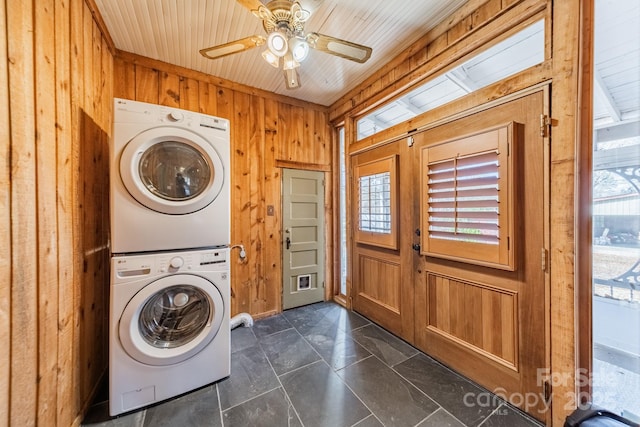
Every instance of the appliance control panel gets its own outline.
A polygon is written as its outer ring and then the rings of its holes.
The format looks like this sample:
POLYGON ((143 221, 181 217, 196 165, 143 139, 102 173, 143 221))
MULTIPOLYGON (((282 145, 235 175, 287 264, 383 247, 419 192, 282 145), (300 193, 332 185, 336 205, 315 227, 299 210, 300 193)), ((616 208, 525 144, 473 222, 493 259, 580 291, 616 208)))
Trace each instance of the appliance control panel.
POLYGON ((208 250, 163 253, 159 253, 151 255, 146 254, 125 256, 112 257, 112 264, 113 272, 120 278, 127 278, 157 274, 182 272, 183 273, 201 271, 211 271, 228 270, 230 266, 228 260, 229 248, 207 249, 208 250))
POLYGON ((121 123, 156 123, 162 125, 167 125, 180 124, 180 126, 191 128, 195 131, 199 128, 207 128, 214 129, 225 132, 229 132, 229 121, 226 119, 195 112, 142 102, 115 98, 114 108, 117 114, 114 120, 121 123))

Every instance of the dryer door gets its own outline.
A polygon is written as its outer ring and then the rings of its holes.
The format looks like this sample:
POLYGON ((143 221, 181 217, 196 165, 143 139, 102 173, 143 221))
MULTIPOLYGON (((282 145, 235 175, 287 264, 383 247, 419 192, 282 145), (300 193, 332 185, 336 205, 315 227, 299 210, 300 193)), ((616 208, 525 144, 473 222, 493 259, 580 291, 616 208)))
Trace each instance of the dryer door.
POLYGON ((122 314, 119 325, 119 337, 125 351, 134 359, 147 365, 168 365, 181 362, 197 354, 212 341, 221 326, 225 310, 222 297, 216 286, 202 277, 188 274, 177 274, 159 279, 144 287, 129 301, 122 314))
POLYGON ((170 127, 157 127, 138 134, 125 146, 120 159, 120 174, 123 184, 134 199, 147 208, 161 213, 175 215, 188 214, 202 209, 215 200, 222 188, 224 180, 224 166, 218 153, 212 145, 200 135, 185 129, 170 127))

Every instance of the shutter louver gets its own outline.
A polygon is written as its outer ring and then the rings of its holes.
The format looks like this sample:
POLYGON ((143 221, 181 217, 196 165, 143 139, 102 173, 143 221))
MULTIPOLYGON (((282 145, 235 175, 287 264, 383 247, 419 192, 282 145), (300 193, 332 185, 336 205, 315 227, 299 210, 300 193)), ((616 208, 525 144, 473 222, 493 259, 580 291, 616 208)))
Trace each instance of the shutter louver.
POLYGON ((492 244, 499 244, 499 212, 498 208, 499 196, 498 151, 493 151, 436 162, 428 165, 428 196, 429 232, 431 238, 492 244))
POLYGON ((421 253, 425 255, 507 270, 515 270, 514 222, 515 200, 514 165, 519 142, 515 139, 522 134, 522 125, 513 122, 477 132, 471 135, 424 147, 421 152, 421 228, 426 231, 421 235, 421 253))

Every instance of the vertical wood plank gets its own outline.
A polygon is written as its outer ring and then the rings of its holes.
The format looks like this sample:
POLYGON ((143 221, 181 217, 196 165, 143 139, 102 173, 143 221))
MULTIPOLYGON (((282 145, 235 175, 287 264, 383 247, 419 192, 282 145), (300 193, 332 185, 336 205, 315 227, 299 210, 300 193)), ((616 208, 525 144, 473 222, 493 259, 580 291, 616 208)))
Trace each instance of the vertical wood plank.
POLYGON ((264 127, 265 137, 264 162, 265 166, 264 177, 264 193, 265 205, 274 206, 274 214, 265 216, 264 226, 265 230, 265 265, 264 269, 266 292, 266 310, 281 311, 282 301, 280 292, 282 285, 282 244, 281 189, 281 169, 275 166, 279 138, 278 123, 278 115, 279 103, 273 100, 265 99, 265 114, 264 127))
POLYGON ((293 127, 292 123, 291 112, 292 106, 280 102, 278 111, 279 133, 279 147, 277 160, 292 160, 289 155, 290 149, 291 128, 293 127))
POLYGON ((264 248, 264 219, 266 211, 264 200, 264 144, 264 99, 251 95, 248 122, 245 126, 249 127, 250 137, 247 147, 250 161, 249 199, 250 203, 250 251, 253 255, 254 259, 251 276, 252 281, 251 312, 266 312, 266 294, 264 272, 266 259, 264 248))
POLYGON ((482 297, 482 288, 468 284, 464 284, 465 292, 464 299, 465 318, 466 322, 465 329, 465 340, 479 348, 482 346, 482 309, 481 305, 482 297))
POLYGON ((427 324, 440 329, 443 322, 441 317, 442 313, 439 309, 439 302, 440 288, 439 284, 443 281, 441 277, 435 277, 431 275, 427 275, 426 291, 428 304, 425 316, 427 320, 427 324))
POLYGON ((37 269, 33 265, 33 260, 37 259, 37 233, 36 171, 35 122, 34 63, 34 40, 33 5, 30 0, 12 1, 12 7, 7 9, 7 33, 12 35, 8 39, 7 47, 9 60, 8 71, 11 88, 9 107, 11 122, 11 178, 10 187, 15 203, 11 203, 11 229, 17 231, 11 233, 11 258, 12 268, 10 329, 19 333, 11 334, 11 347, 14 352, 19 352, 20 357, 11 357, 10 394, 10 415, 12 424, 23 426, 36 425, 37 385, 37 324, 38 320, 37 269))
POLYGON ((217 111, 217 101, 216 97, 217 91, 217 87, 210 83, 204 82, 200 82, 199 87, 199 111, 206 114, 214 116, 218 116, 217 111))
POLYGON ((180 77, 180 108, 192 111, 199 111, 199 84, 198 80, 193 79, 184 77, 180 77))
POLYGON ((35 1, 35 64, 34 68, 36 97, 36 166, 38 254, 37 258, 38 272, 38 372, 37 420, 48 420, 56 425, 57 383, 58 285, 57 198, 56 165, 57 167, 56 148, 55 46, 53 36, 55 24, 54 4, 53 0, 35 1))
MULTIPOLYGON (((108 365, 109 314, 110 261, 109 244, 110 229, 109 188, 110 171, 109 158, 109 141, 112 130, 113 104, 113 57, 107 47, 107 40, 102 36, 102 60, 101 65, 103 78, 102 87, 104 101, 101 106, 103 119, 102 124, 100 159, 100 166, 98 170, 98 176, 102 179, 101 190, 100 214, 101 218, 100 249, 99 253, 101 269, 101 275, 98 281, 101 285, 101 290, 98 300, 100 304, 101 314, 100 320, 102 335, 101 348, 100 353, 102 357, 98 367, 98 376, 102 375, 108 365)), ((95 386, 100 385, 96 382, 95 386)))
POLYGON ((327 164, 331 164, 332 142, 331 133, 329 132, 330 128, 327 121, 327 113, 316 110, 313 111, 314 117, 314 124, 313 128, 314 136, 310 150, 312 150, 313 156, 311 160, 312 163, 327 164))
POLYGON ((86 4, 83 4, 82 21, 83 25, 82 32, 82 53, 84 58, 81 73, 78 77, 82 77, 84 89, 84 99, 82 103, 82 108, 86 114, 93 116, 94 110, 94 95, 93 91, 87 89, 93 87, 94 74, 93 71, 93 61, 94 35, 93 28, 94 24, 91 12, 86 4))
POLYGON ((502 358, 509 361, 515 362, 515 347, 516 347, 514 323, 515 315, 513 300, 513 296, 503 294, 501 297, 501 304, 500 302, 501 312, 502 338, 502 358))
POLYGON ((81 138, 78 142, 80 146, 80 170, 77 178, 80 185, 80 198, 81 226, 79 235, 81 243, 81 252, 77 254, 82 257, 83 265, 81 276, 79 308, 80 317, 79 326, 80 354, 79 362, 80 368, 80 404, 84 403, 84 397, 89 395, 92 389, 95 340, 95 285, 93 281, 94 265, 92 256, 88 255, 95 244, 96 218, 92 208, 95 195, 94 179, 91 175, 94 158, 94 148, 97 135, 95 129, 93 118, 96 114, 95 109, 95 60, 94 52, 95 46, 94 21, 90 10, 85 2, 83 6, 83 23, 82 34, 84 58, 83 65, 83 102, 80 114, 80 130, 81 138))
POLYGON ((487 289, 483 289, 481 302, 482 304, 482 329, 483 333, 482 338, 482 348, 487 351, 498 356, 501 356, 501 346, 498 348, 497 344, 499 337, 502 333, 500 319, 496 319, 495 312, 500 313, 499 306, 495 304, 500 302, 494 298, 500 294, 487 289))
POLYGON ((459 282, 452 280, 448 280, 450 305, 450 326, 452 335, 458 337, 462 337, 464 333, 464 325, 462 321, 464 317, 463 305, 461 303, 463 292, 462 286, 459 282))
MULTIPOLYGON (((7 37, 8 32, 7 21, 6 1, 0 4, 0 64, 0 110, 8 113, 1 118, 0 131, 0 165, 4 165, 0 171, 0 325, 11 325, 11 258, 12 254, 11 237, 11 201, 10 187, 11 173, 9 155, 11 148, 9 97, 10 93, 8 84, 7 37)), ((11 343, 10 336, 11 328, 6 326, 0 329, 0 342, 5 343, 4 351, 0 352, 0 425, 8 425, 9 421, 10 388, 11 376, 10 365, 11 343)))
POLYGON ((82 286, 83 256, 82 228, 81 191, 81 184, 78 178, 80 174, 80 147, 82 139, 81 127, 82 109, 84 98, 84 81, 81 77, 84 69, 84 57, 83 20, 84 2, 76 0, 70 3, 70 41, 72 45, 71 54, 71 117, 72 147, 71 152, 72 196, 71 200, 73 241, 73 274, 72 278, 73 298, 73 316, 72 347, 73 351, 72 364, 72 383, 69 398, 69 409, 74 420, 79 416, 83 401, 81 394, 81 349, 82 343, 80 329, 82 304, 82 286))
POLYGON ((58 258, 58 317, 57 321, 58 335, 58 372, 56 404, 57 411, 56 420, 59 425, 71 425, 75 412, 73 408, 73 375, 74 353, 73 346, 74 286, 73 271, 74 263, 73 204, 72 134, 71 123, 71 72, 70 65, 71 51, 70 28, 70 8, 67 0, 56 0, 55 11, 56 103, 57 180, 58 258))
POLYGON ((156 104, 158 103, 159 74, 157 70, 152 69, 139 65, 135 65, 135 77, 136 81, 135 88, 135 100, 145 102, 156 104))
POLYGON ((333 298, 334 292, 334 266, 332 262, 332 256, 334 248, 332 238, 334 230, 335 218, 333 208, 333 176, 331 172, 325 172, 324 177, 324 193, 325 197, 324 204, 325 226, 324 235, 324 242, 325 246, 324 251, 324 260, 322 260, 324 267, 325 289, 325 299, 330 300, 333 298))
POLYGON ((180 79, 178 75, 164 71, 159 73, 160 77, 159 86, 159 104, 180 109, 180 79))
POLYGON ((134 100, 136 99, 136 86, 135 67, 133 64, 127 63, 120 58, 116 57, 114 60, 114 72, 113 76, 118 76, 113 78, 113 87, 114 97, 125 99, 134 100))
POLYGON ((235 262, 234 281, 235 285, 234 295, 232 299, 232 314, 242 312, 251 312, 251 288, 252 284, 251 271, 251 264, 258 261, 251 249, 251 202, 250 198, 251 184, 251 159, 249 159, 249 143, 251 139, 251 127, 249 121, 249 115, 251 96, 243 93, 235 92, 233 105, 234 109, 234 125, 233 132, 235 140, 233 154, 234 159, 232 181, 232 204, 231 209, 233 213, 232 232, 232 240, 234 244, 244 244, 247 251, 247 260, 235 262))
POLYGON ((298 148, 297 161, 308 163, 320 163, 324 155, 324 153, 319 150, 317 142, 319 138, 319 134, 315 129, 315 111, 308 109, 303 109, 303 135, 298 148), (317 157, 316 154, 320 154, 317 157))
POLYGON ((554 372, 566 379, 559 384, 554 384, 552 408, 553 425, 561 425, 565 417, 578 403, 576 399, 578 391, 576 377, 577 344, 576 316, 575 237, 577 220, 575 208, 578 204, 576 189, 577 175, 576 166, 577 162, 576 149, 583 138, 588 141, 590 136, 581 136, 580 131, 582 116, 581 108, 583 103, 590 103, 591 99, 582 99, 581 82, 583 76, 581 58, 589 62, 589 54, 582 51, 581 43, 588 43, 592 36, 585 30, 593 24, 591 15, 583 16, 584 1, 569 0, 561 2, 553 2, 552 42, 553 50, 553 65, 552 116, 558 124, 553 131, 553 140, 567 142, 552 144, 550 177, 551 183, 566 183, 566 185, 550 185, 550 224, 551 248, 550 252, 551 274, 550 280, 551 320, 551 366, 554 372))
POLYGON ((293 126, 289 127, 288 139, 286 143, 289 151, 286 159, 293 161, 305 162, 304 149, 304 144, 308 134, 307 129, 308 127, 305 121, 305 109, 297 106, 291 106, 291 119, 293 126))
POLYGON ((445 332, 450 333, 451 331, 450 314, 449 285, 449 281, 439 276, 436 279, 436 293, 437 297, 436 306, 437 304, 438 327, 445 332))

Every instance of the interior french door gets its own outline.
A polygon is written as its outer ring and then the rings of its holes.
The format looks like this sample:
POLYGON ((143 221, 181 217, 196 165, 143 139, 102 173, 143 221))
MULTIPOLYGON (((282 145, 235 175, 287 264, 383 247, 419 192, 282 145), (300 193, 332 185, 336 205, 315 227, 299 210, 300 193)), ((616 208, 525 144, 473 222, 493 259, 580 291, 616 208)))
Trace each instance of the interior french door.
POLYGON ((354 240, 352 247, 352 287, 351 296, 353 309, 409 342, 413 342, 413 266, 413 253, 411 246, 412 208, 412 193, 406 190, 412 180, 412 160, 407 145, 403 141, 390 144, 352 157, 352 186, 350 208, 354 240))
MULTIPOLYGON (((513 255, 512 265, 500 266, 490 261, 470 262, 464 258, 485 257, 483 253, 474 254, 462 244, 456 257, 425 254, 424 247, 430 237, 438 233, 437 221, 421 231, 421 237, 414 237, 415 242, 422 241, 423 255, 416 254, 415 289, 415 343, 420 349, 489 389, 495 391, 540 420, 545 420, 545 370, 548 365, 548 275, 546 256, 548 246, 547 191, 548 138, 541 134, 540 118, 547 110, 547 87, 533 93, 489 109, 416 134, 413 157, 413 205, 413 220, 417 227, 423 214, 423 219, 430 217, 429 206, 420 203, 422 192, 426 191, 425 183, 429 178, 421 152, 424 148, 467 137, 467 146, 481 145, 482 141, 472 139, 487 136, 485 130, 500 127, 510 122, 519 128, 513 145, 506 149, 513 150, 513 206, 512 217, 513 233, 508 243, 513 255), (536 398, 523 399, 528 395, 536 398)), ((465 227, 470 236, 473 230, 488 241, 492 238, 482 225, 465 227)), ((507 226, 501 212, 498 228, 507 226)), ((479 212, 471 207, 471 217, 479 212)), ((465 174, 464 166, 458 172, 465 174)))

